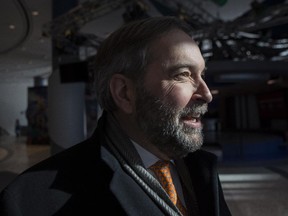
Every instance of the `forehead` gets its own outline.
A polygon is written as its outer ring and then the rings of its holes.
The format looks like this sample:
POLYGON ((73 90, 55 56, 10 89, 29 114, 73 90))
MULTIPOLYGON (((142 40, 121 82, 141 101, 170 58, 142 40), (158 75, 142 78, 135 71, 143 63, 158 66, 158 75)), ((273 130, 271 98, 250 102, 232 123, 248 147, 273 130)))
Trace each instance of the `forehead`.
POLYGON ((180 63, 199 67, 205 67, 205 63, 199 48, 195 41, 191 37, 191 36, 180 30, 173 30, 166 33, 162 36, 157 39, 152 43, 150 47, 151 63, 160 63, 164 66, 167 66, 180 63))

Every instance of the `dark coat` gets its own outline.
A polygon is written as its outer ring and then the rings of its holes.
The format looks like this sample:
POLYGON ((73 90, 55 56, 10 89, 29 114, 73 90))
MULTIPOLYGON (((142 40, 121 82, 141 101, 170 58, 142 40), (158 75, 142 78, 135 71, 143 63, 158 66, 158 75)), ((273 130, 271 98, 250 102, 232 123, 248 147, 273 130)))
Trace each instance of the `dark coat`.
MULTIPOLYGON (((100 124, 92 137, 85 141, 59 153, 37 164, 23 173, 5 189, 0 193, 0 216, 27 216, 100 215, 126 215, 136 216, 140 215, 151 216, 165 215, 162 211, 136 182, 124 171, 114 156, 106 146, 106 142, 103 135, 103 128, 100 124)), ((226 204, 216 170, 217 157, 210 153, 202 151, 198 151, 189 155, 185 160, 190 172, 200 211, 201 216, 229 216, 230 213, 226 204)))

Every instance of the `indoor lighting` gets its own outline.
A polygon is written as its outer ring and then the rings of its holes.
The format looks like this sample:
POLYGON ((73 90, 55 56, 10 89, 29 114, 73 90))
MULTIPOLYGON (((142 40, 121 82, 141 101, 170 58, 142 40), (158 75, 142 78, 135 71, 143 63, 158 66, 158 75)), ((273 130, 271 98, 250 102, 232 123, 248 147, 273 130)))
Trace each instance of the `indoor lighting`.
POLYGON ((32 11, 32 15, 34 16, 38 16, 39 14, 39 12, 37 11, 32 11))
POLYGON ((13 24, 9 25, 9 29, 14 30, 15 29, 15 25, 11 25, 13 24))
POLYGON ((215 95, 219 94, 219 90, 215 89, 213 90, 211 90, 211 94, 214 95, 215 95))
POLYGON ((268 85, 272 85, 278 82, 279 81, 275 79, 271 79, 267 81, 267 83, 268 85))

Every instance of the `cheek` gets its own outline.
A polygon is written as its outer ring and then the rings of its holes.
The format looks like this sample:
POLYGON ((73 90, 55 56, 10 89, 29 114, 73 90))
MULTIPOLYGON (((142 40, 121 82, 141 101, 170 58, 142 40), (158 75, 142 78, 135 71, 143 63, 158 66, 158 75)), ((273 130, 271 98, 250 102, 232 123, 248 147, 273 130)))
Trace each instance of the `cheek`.
POLYGON ((191 84, 185 84, 181 83, 183 84, 176 84, 170 87, 169 88, 168 92, 166 87, 166 89, 164 97, 164 101, 165 101, 176 106, 177 107, 182 108, 187 106, 190 101, 193 94, 194 90, 191 84))

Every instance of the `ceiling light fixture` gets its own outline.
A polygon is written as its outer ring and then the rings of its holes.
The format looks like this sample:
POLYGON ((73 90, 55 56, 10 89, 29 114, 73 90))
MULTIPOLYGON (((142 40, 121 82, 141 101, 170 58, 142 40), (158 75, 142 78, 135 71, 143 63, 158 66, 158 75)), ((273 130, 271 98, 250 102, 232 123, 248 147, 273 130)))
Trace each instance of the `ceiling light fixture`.
POLYGON ((32 15, 34 16, 38 16, 39 15, 39 11, 32 11, 32 15))
POLYGON ((9 29, 14 30, 16 28, 15 25, 11 25, 13 24, 9 25, 9 29))

